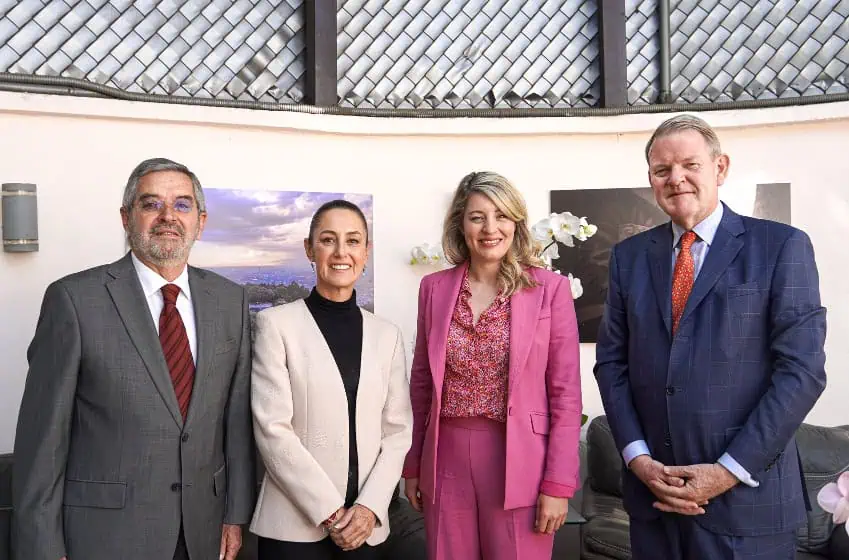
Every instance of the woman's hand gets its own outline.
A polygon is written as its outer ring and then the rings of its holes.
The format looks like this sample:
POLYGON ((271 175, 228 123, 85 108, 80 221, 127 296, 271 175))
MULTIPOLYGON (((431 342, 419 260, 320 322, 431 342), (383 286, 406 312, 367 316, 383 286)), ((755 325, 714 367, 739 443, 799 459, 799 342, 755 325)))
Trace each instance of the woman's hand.
POLYGON ((422 512, 422 503, 421 494, 419 490, 419 478, 404 478, 404 489, 405 495, 412 506, 417 512, 422 512))
POLYGON ((568 499, 549 496, 540 493, 538 499, 535 526, 536 532, 540 533, 553 535, 565 522, 568 511, 568 499))
POLYGON ((330 535, 335 544, 344 551, 350 551, 360 547, 372 533, 377 521, 374 513, 367 508, 359 504, 354 504, 351 508, 346 511, 339 520, 331 526, 330 535))

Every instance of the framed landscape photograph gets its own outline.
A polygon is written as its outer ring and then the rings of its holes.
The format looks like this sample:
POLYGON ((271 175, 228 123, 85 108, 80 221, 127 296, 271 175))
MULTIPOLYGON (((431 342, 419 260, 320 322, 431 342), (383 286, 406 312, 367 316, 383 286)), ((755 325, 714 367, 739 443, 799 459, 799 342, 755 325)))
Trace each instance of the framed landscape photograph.
MULTIPOLYGON (((251 315, 264 308, 290 302, 307 296, 315 284, 315 275, 305 254, 303 241, 308 235, 310 220, 317 209, 326 202, 336 199, 345 199, 358 205, 365 215, 371 233, 373 220, 372 196, 365 194, 204 188, 208 215, 204 232, 192 251, 190 264, 211 270, 245 287, 249 296, 251 315)), ((367 270, 356 286, 358 304, 365 309, 374 310, 373 260, 370 255, 367 270)))

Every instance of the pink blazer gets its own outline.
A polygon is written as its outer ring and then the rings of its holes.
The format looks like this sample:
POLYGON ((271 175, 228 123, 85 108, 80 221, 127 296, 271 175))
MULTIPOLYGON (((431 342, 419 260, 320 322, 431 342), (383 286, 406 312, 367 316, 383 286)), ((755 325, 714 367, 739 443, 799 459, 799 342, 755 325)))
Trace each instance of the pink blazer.
MULTIPOLYGON (((539 283, 536 287, 518 292, 511 297, 511 315, 506 447, 505 509, 534 506, 540 492, 558 496, 572 497, 579 484, 579 457, 578 448, 582 410, 577 322, 568 278, 540 268, 530 268, 530 275, 539 283)), ((420 287, 416 340, 410 384, 413 413, 413 440, 404 465, 404 478, 419 477, 419 488, 426 500, 433 501, 437 460, 437 446, 440 416, 448 331, 467 264, 423 277, 420 287)))

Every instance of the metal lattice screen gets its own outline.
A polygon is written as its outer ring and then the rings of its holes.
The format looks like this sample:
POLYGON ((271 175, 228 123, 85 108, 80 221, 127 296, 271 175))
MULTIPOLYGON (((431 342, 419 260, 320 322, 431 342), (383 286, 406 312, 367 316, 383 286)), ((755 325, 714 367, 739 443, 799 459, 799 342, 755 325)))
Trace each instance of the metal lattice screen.
MULTIPOLYGON (((391 109, 578 108, 599 106, 601 84, 600 0, 336 0, 336 94, 342 107, 391 109)), ((26 75, 70 77, 126 91, 202 99, 296 103, 304 101, 306 85, 306 2, 299 0, 0 0, 0 71, 26 75)), ((699 103, 773 99, 849 93, 849 0, 672 0, 670 19, 670 102, 699 103)), ((625 70, 628 105, 642 105, 661 102, 658 0, 625 0, 625 70)), ((322 14, 332 14, 332 2, 326 3, 322 14)), ((619 9, 615 4, 606 4, 606 14, 619 9)))
POLYGON ((402 108, 591 107, 599 102, 599 60, 597 6, 596 0, 534 1, 499 0, 454 2, 442 0, 397 1, 339 0, 337 17, 338 93, 341 106, 402 108))
POLYGON ((628 104, 633 105, 637 104, 642 105, 656 103, 660 92, 660 84, 659 80, 660 70, 658 55, 660 47, 658 34, 659 26, 657 0, 626 0, 626 30, 627 90, 628 104))
POLYGON ((0 0, 0 71, 37 75, 74 77, 132 92, 209 98, 298 103, 303 98, 305 65, 303 0, 128 1, 124 0, 0 0))
POLYGON ((690 103, 780 98, 831 93, 849 92, 849 0, 770 0, 683 0, 673 3, 671 15, 671 90, 675 101, 690 103))

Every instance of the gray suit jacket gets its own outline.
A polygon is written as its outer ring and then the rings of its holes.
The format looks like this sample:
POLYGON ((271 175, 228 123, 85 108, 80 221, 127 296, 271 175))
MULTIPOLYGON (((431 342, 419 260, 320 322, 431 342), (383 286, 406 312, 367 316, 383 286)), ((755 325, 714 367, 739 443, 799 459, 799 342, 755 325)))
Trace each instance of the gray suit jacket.
POLYGON ((250 405, 250 326, 246 292, 239 286, 211 272, 189 267, 189 277, 197 328, 197 364, 192 399, 184 425, 158 337, 129 254, 117 262, 68 276, 50 285, 46 291, 35 335, 28 350, 29 369, 18 420, 15 445, 13 545, 15 560, 56 560, 67 555, 69 560, 171 560, 182 524, 191 558, 218 558, 222 523, 245 524, 251 519, 256 488, 250 405))

